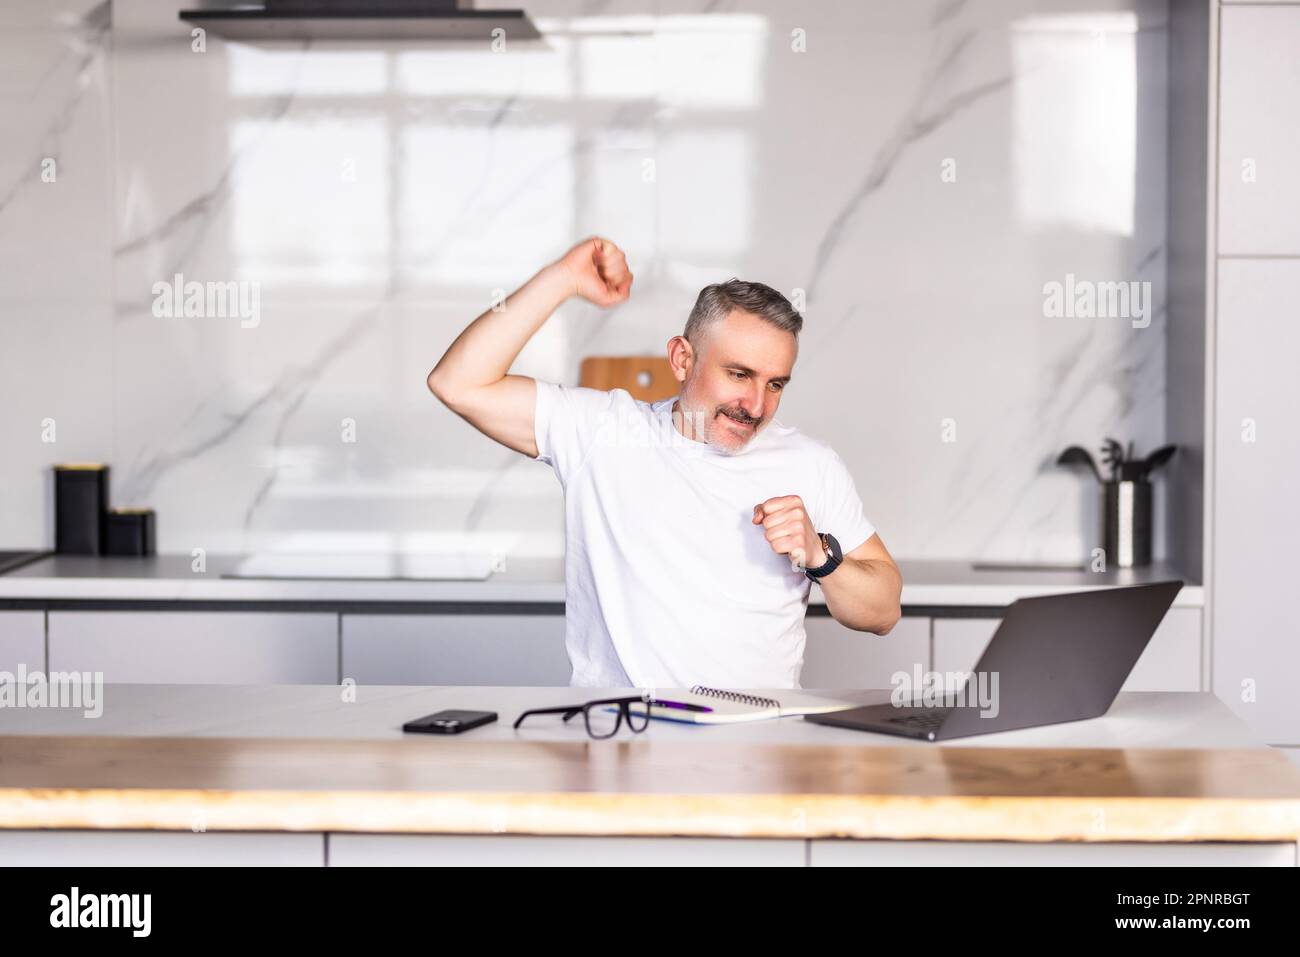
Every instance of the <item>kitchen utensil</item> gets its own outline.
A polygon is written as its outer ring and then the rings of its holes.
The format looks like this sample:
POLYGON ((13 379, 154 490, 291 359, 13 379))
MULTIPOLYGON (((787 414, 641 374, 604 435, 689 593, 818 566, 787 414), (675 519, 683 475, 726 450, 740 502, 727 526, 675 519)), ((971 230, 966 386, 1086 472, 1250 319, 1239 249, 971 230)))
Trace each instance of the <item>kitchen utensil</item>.
POLYGON ((1062 452, 1056 461, 1056 465, 1085 465, 1090 468, 1099 483, 1103 481, 1101 474, 1091 454, 1085 449, 1079 446, 1071 446, 1062 452))
POLYGON ((1102 486, 1102 543, 1107 560, 1113 567, 1128 568, 1150 564, 1152 557, 1153 521, 1151 473, 1167 463, 1175 454, 1177 446, 1168 445, 1155 450, 1144 459, 1136 457, 1135 442, 1131 440, 1126 447, 1114 438, 1106 437, 1101 448, 1102 461, 1110 470, 1110 478, 1105 481, 1090 454, 1082 447, 1070 446, 1057 459, 1057 465, 1088 465, 1102 486))
POLYGON ((666 358, 662 356, 626 356, 622 357, 587 357, 580 363, 579 386, 606 391, 624 388, 633 398, 648 402, 652 402, 677 395, 680 387, 666 358))
POLYGON ((1120 467, 1124 461, 1124 450, 1122 445, 1112 438, 1107 437, 1102 448, 1102 460, 1111 470, 1111 480, 1118 479, 1120 467))
POLYGON ((1144 475, 1148 475, 1156 469, 1168 462, 1177 451, 1177 445, 1167 445, 1149 454, 1146 459, 1142 461, 1144 475))

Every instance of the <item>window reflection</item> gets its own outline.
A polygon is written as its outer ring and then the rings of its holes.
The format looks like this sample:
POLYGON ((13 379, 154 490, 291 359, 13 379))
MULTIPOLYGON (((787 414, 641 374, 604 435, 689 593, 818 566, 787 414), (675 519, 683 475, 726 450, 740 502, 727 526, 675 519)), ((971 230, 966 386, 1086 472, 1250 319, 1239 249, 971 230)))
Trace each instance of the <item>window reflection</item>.
POLYGON ((660 214, 675 247, 720 261, 740 256, 749 243, 751 171, 749 113, 760 106, 767 26, 761 15, 709 15, 542 18, 543 41, 517 43, 504 54, 452 44, 437 46, 393 43, 371 50, 340 43, 315 45, 226 44, 232 112, 228 135, 235 164, 231 253, 238 276, 274 282, 279 293, 310 295, 317 287, 378 286, 398 274, 401 283, 479 290, 508 276, 525 274, 603 216, 617 218, 625 244, 653 242, 660 214), (709 213, 701 216, 697 200, 708 197, 709 213), (601 103, 629 106, 611 113, 601 103))
POLYGON ((407 280, 470 284, 489 289, 505 275, 522 274, 553 257, 574 236, 573 130, 567 126, 500 127, 490 137, 480 128, 420 124, 402 132, 398 214, 404 276, 407 280))
POLYGON ((391 252, 388 216, 388 138, 385 119, 367 116, 322 116, 290 119, 241 121, 232 127, 232 150, 242 154, 233 199, 233 239, 237 277, 276 283, 307 283, 324 287, 379 280, 386 276, 391 252))
POLYGON ((1030 226, 1062 226, 1129 236, 1133 235, 1137 162, 1137 16, 1131 11, 1030 16, 1012 23, 1011 38, 1015 76, 1013 153, 1018 206, 1021 219, 1030 226))
MULTIPOLYGON (((266 465, 276 480, 255 513, 259 532, 282 551, 339 554, 481 550, 552 555, 563 552, 563 533, 529 498, 554 502, 557 490, 546 470, 503 468, 500 450, 484 442, 437 455, 404 437, 428 434, 428 404, 407 399, 421 387, 429 343, 450 340, 497 286, 524 278, 584 234, 608 230, 628 249, 647 253, 667 248, 697 269, 738 262, 752 243, 752 114, 761 106, 766 27, 761 16, 583 17, 536 20, 546 37, 499 54, 452 44, 316 45, 224 44, 229 76, 230 255, 237 278, 265 281, 266 295, 305 304, 300 314, 316 316, 318 304, 341 305, 324 329, 340 329, 379 299, 391 280, 409 301, 388 304, 369 328, 384 328, 383 337, 348 342, 348 368, 333 364, 310 398, 321 421, 355 416, 373 436, 387 430, 403 439, 342 450, 313 430, 300 444, 279 437, 266 465), (475 529, 462 533, 375 533, 374 527, 421 528, 431 524, 475 529), (511 531, 491 533, 489 514, 511 531), (342 303, 349 291, 364 309, 342 303), (302 532, 318 522, 331 532, 302 532), (373 387, 390 379, 390 394, 373 387)), ((582 309, 574 304, 545 324, 520 355, 519 370, 563 380, 575 369, 582 309)), ((645 325, 645 312, 627 311, 625 322, 645 325)), ((262 358, 278 367, 281 350, 271 349, 262 358)), ((332 334, 302 325, 304 337, 332 334)))
POLYGON ((548 100, 572 98, 574 90, 572 70, 573 45, 568 37, 548 37, 543 41, 519 45, 505 53, 495 54, 478 49, 468 49, 446 46, 436 49, 415 49, 398 52, 395 56, 396 89, 400 94, 421 97, 438 97, 466 94, 503 97, 526 92, 527 98, 548 100))
POLYGON ((359 96, 381 94, 389 87, 389 58, 385 52, 374 50, 340 49, 313 50, 308 56, 296 47, 231 43, 226 46, 230 81, 230 94, 235 97, 275 96, 292 94, 298 96, 359 96))

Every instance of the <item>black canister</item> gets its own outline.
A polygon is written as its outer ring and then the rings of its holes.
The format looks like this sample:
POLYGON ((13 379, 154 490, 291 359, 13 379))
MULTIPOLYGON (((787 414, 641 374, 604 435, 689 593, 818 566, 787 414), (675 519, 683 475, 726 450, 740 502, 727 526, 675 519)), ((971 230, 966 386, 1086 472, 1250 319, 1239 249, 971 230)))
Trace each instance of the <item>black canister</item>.
POLYGON ((156 529, 156 517, 153 509, 143 508, 112 508, 106 514, 104 554, 112 556, 151 556, 155 554, 156 529))
POLYGON ((55 550, 58 554, 81 555, 96 555, 101 553, 105 537, 105 515, 109 498, 109 467, 104 463, 69 463, 54 466, 55 500, 55 550))
POLYGON ((1139 479, 1111 480, 1103 483, 1103 544, 1107 561, 1111 567, 1126 568, 1149 565, 1152 558, 1153 524, 1152 517, 1152 483, 1143 478, 1139 479))

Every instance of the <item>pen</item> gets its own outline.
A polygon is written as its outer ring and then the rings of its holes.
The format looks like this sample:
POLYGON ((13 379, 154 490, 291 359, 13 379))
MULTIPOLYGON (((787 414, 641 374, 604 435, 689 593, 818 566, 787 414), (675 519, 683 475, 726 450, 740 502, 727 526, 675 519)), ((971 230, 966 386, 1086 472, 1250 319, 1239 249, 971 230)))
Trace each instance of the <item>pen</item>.
POLYGON ((710 707, 680 702, 671 701, 660 699, 652 699, 651 704, 666 708, 672 708, 697 712, 711 712, 714 710, 710 707))

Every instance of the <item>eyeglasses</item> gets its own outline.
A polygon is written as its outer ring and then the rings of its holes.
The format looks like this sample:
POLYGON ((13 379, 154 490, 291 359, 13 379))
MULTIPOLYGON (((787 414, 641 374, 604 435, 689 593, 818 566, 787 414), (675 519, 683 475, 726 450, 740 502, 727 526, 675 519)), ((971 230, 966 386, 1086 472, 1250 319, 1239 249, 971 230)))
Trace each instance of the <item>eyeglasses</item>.
POLYGON ((655 700, 648 694, 636 696, 595 700, 581 704, 528 710, 522 713, 512 727, 517 729, 527 716, 539 714, 562 714, 565 723, 578 714, 583 715, 587 732, 592 738, 601 739, 612 737, 618 730, 624 719, 635 734, 644 731, 649 723, 649 707, 655 700), (638 713, 631 710, 631 704, 642 704, 646 707, 638 713))

